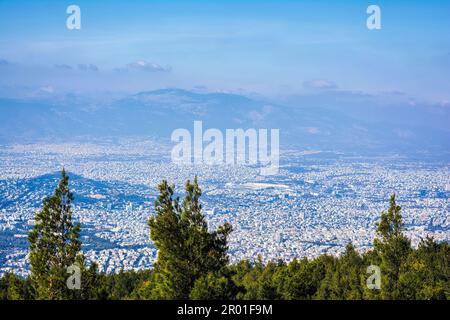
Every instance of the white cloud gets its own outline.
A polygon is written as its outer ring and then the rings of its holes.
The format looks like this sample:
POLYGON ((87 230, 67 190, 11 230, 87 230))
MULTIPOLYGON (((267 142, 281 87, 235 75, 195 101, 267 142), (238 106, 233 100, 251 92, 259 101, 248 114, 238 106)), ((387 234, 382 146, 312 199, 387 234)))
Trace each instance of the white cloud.
POLYGON ((326 90, 337 89, 337 87, 336 83, 333 82, 328 80, 320 79, 317 79, 313 80, 305 81, 303 84, 304 87, 308 89, 317 89, 326 90))
POLYGON ((400 138, 407 139, 413 137, 414 135, 412 131, 405 129, 395 129, 394 131, 396 135, 400 138))
POLYGON ((148 72, 167 72, 171 71, 171 67, 164 67, 158 64, 147 62, 143 60, 139 60, 139 61, 134 62, 127 65, 127 67, 134 69, 135 69, 148 72))
POLYGON ((54 93, 54 91, 55 91, 53 86, 49 85, 50 86, 46 86, 39 88, 40 93, 41 92, 48 93, 52 94, 50 93, 54 93))
POLYGON ((316 127, 307 127, 306 130, 309 134, 315 135, 320 133, 320 129, 316 127))

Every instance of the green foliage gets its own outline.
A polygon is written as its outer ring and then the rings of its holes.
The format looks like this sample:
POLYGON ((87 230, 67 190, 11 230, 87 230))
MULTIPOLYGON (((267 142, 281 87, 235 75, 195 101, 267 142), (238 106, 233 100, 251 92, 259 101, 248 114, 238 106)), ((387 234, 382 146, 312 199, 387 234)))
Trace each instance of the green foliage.
POLYGON ((142 287, 144 283, 147 283, 152 276, 152 270, 145 270, 136 272, 134 271, 125 271, 121 270, 117 273, 107 274, 105 273, 97 274, 96 285, 90 293, 90 299, 109 300, 138 299, 143 299, 148 295, 143 295, 142 287))
POLYGON ((360 254, 351 243, 347 245, 344 253, 337 257, 322 255, 310 260, 305 258, 287 263, 281 260, 264 262, 262 255, 255 261, 244 260, 232 265, 228 265, 227 240, 232 228, 228 223, 212 232, 208 231, 199 200, 201 192, 196 179, 185 186, 186 195, 181 205, 178 198, 174 198, 174 188, 163 181, 159 186, 159 196, 155 204, 156 214, 149 219, 150 236, 158 250, 157 260, 153 269, 140 271, 123 271, 113 274, 99 273, 95 262, 86 268, 79 239, 80 226, 72 223, 71 202, 73 198, 68 187, 68 178, 63 170, 60 183, 52 196, 44 200, 44 206, 36 215, 36 224, 29 236, 30 248, 31 276, 25 279, 8 272, 0 280, 0 299, 14 300, 19 299, 203 299, 211 300, 218 299, 337 299, 342 300, 365 299, 448 299, 450 292, 450 243, 437 243, 431 238, 423 239, 416 249, 412 248, 409 239, 405 237, 400 205, 396 204, 395 194, 391 197, 389 210, 381 214, 373 249, 360 254), (82 273, 81 290, 68 290, 66 286, 66 268, 74 263, 79 263, 82 273), (381 268, 381 290, 371 289, 367 286, 367 268, 370 264, 381 268))
POLYGON ((197 279, 206 274, 219 272, 228 264, 227 249, 227 238, 231 230, 231 225, 225 224, 219 227, 217 231, 209 232, 207 224, 201 211, 201 206, 199 202, 201 192, 196 177, 194 182, 187 181, 185 188, 186 194, 183 202, 180 206, 178 198, 173 199, 174 187, 163 181, 158 187, 160 194, 155 204, 156 215, 150 218, 148 222, 150 229, 150 237, 158 250, 158 254, 154 269, 155 283, 150 298, 165 299, 187 299, 197 279))
POLYGON ((31 292, 30 283, 29 279, 24 279, 18 276, 13 273, 6 273, 0 280, 0 300, 27 300, 31 298, 31 292))
POLYGON ((382 281, 381 296, 384 299, 401 299, 405 297, 399 286, 399 276, 402 263, 406 260, 411 251, 411 247, 410 240, 403 235, 403 223, 401 213, 401 207, 396 204, 396 198, 394 193, 390 200, 390 207, 388 212, 382 212, 380 221, 377 225, 377 232, 378 238, 374 240, 375 249, 381 260, 382 281))
POLYGON ((191 291, 189 298, 195 300, 233 300, 236 296, 240 289, 233 281, 229 274, 219 273, 210 273, 203 275, 195 281, 193 289, 191 291))
POLYGON ((344 253, 340 258, 330 261, 323 280, 320 285, 317 295, 317 299, 331 299, 336 300, 340 299, 351 300, 357 300, 362 299, 363 293, 363 289, 361 285, 361 275, 365 271, 363 259, 355 249, 352 244, 348 244, 344 253))
POLYGON ((399 289, 402 293, 402 298, 409 299, 432 300, 439 299, 447 299, 446 295, 450 294, 450 245, 447 243, 437 243, 431 238, 428 237, 420 242, 418 249, 413 251, 402 265, 399 274, 399 289))
POLYGON ((396 204, 396 195, 392 193, 390 200, 390 206, 387 212, 382 212, 381 216, 380 221, 377 225, 377 233, 384 241, 388 241, 394 238, 403 236, 403 227, 404 225, 402 220, 401 211, 401 207, 396 204))
POLYGON ((153 291, 155 287, 154 276, 152 271, 148 276, 142 279, 141 280, 138 284, 136 288, 136 289, 131 292, 130 297, 132 299, 138 300, 142 300, 149 299, 152 295, 152 291, 153 291))
POLYGON ((284 270, 280 270, 278 275, 279 281, 278 292, 281 292, 281 299, 292 299, 299 300, 312 299, 319 287, 321 282, 325 276, 325 271, 329 263, 332 263, 333 258, 328 256, 321 256, 309 262, 305 257, 299 261, 295 259, 284 268, 284 270))
POLYGON ((53 195, 44 199, 43 207, 36 215, 34 229, 29 233, 31 276, 31 281, 35 294, 35 299, 62 299, 75 298, 75 291, 67 288, 66 281, 68 276, 66 268, 76 263, 80 268, 84 268, 84 258, 81 252, 81 243, 79 240, 81 225, 72 223, 72 215, 71 204, 73 196, 68 187, 69 178, 63 169, 61 173, 61 179, 53 195))
POLYGON ((262 258, 260 256, 258 260, 251 271, 246 275, 244 275, 242 283, 237 283, 245 288, 245 293, 240 295, 239 298, 246 299, 278 299, 281 297, 277 290, 277 285, 275 275, 279 268, 283 267, 272 261, 268 262, 265 266, 262 262, 262 258))

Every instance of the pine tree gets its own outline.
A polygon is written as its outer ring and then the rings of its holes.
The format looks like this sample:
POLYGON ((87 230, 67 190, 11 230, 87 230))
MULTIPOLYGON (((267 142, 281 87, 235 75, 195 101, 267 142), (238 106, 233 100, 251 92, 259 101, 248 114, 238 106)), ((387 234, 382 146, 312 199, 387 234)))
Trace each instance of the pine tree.
POLYGON ((348 244, 346 247, 346 250, 343 255, 339 258, 338 273, 339 280, 338 281, 341 292, 339 299, 349 300, 362 299, 362 291, 360 280, 360 274, 367 270, 363 267, 363 259, 352 244, 348 244))
POLYGON ((322 299, 345 300, 353 300, 362 298, 362 290, 360 281, 360 277, 363 272, 363 259, 355 249, 353 245, 350 242, 346 247, 345 252, 338 258, 336 258, 326 271, 325 277, 321 283, 316 298, 322 299))
POLYGON ((384 299, 399 299, 404 298, 398 284, 400 270, 402 264, 406 259, 411 251, 411 244, 409 239, 403 235, 403 231, 404 227, 401 212, 401 207, 396 204, 396 197, 394 193, 390 199, 390 209, 386 212, 382 212, 380 221, 377 225, 377 232, 378 238, 374 240, 375 249, 381 260, 381 297, 384 299))
POLYGON ((448 243, 437 243, 430 236, 420 241, 418 248, 411 253, 402 265, 399 276, 399 285, 404 297, 408 299, 441 299, 445 300, 450 292, 450 247, 448 243))
POLYGON ((26 300, 30 299, 29 293, 28 281, 10 272, 6 272, 0 279, 0 300, 26 300))
POLYGON ((192 290, 190 294, 189 298, 193 300, 234 300, 241 289, 233 282, 230 274, 225 272, 217 273, 215 274, 210 272, 207 274, 202 276, 196 281, 192 290))
POLYGON ((364 268, 360 275, 360 282, 362 290, 364 300, 378 300, 382 299, 382 297, 379 289, 370 288, 368 285, 368 280, 373 283, 375 281, 368 278, 372 276, 374 271, 367 271, 369 266, 381 266, 382 260, 377 250, 368 250, 362 254, 363 264, 364 268))
POLYGON ((81 269, 84 265, 84 258, 81 252, 81 243, 79 240, 81 225, 72 223, 72 213, 71 204, 73 200, 73 195, 69 190, 69 179, 63 168, 59 183, 52 196, 45 198, 43 202, 43 207, 36 215, 35 219, 36 223, 33 229, 29 234, 29 256, 31 268, 31 280, 36 299, 66 299, 76 297, 76 291, 68 289, 66 282, 70 274, 67 273, 67 268, 72 265, 77 265, 81 269))
POLYGON ((217 273, 228 263, 227 250, 227 239, 232 227, 227 223, 219 227, 217 231, 209 232, 207 224, 201 211, 201 206, 199 202, 201 192, 196 177, 194 182, 187 181, 185 188, 186 194, 184 201, 180 206, 178 198, 173 199, 174 187, 168 185, 167 181, 163 181, 158 187, 160 195, 155 203, 156 215, 149 218, 150 238, 158 249, 158 254, 155 266, 155 286, 152 292, 152 298, 171 299, 187 299, 197 278, 210 272, 217 273))

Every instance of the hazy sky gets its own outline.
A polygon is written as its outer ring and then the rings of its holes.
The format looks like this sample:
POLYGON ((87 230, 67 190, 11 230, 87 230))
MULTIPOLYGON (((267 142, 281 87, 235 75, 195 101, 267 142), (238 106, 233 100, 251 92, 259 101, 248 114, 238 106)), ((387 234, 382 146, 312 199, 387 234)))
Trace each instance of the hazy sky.
POLYGON ((341 90, 373 93, 384 92, 397 92, 439 103, 450 102, 450 2, 438 1, 232 1, 169 1, 36 1, 0 0, 0 86, 3 92, 18 90, 40 90, 46 92, 123 91, 130 92, 164 87, 205 88, 212 90, 255 92, 267 95, 299 94, 313 90, 341 90), (367 8, 372 3, 381 7, 382 30, 368 30, 366 26, 367 8), (71 3, 81 7, 81 30, 67 30, 66 25, 66 9, 71 3))

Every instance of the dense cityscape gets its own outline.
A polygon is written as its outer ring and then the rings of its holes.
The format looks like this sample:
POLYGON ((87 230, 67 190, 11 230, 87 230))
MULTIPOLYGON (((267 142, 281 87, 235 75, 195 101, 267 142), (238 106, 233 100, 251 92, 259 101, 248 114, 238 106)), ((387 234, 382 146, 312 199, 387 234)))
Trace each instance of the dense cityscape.
POLYGON ((450 205, 450 168, 446 162, 412 160, 394 155, 383 158, 345 156, 329 152, 288 150, 282 152, 280 173, 275 176, 259 176, 259 168, 248 166, 180 166, 171 163, 169 146, 148 141, 124 140, 115 142, 14 145, 0 148, 0 273, 12 271, 25 276, 29 271, 27 256, 27 233, 33 225, 35 212, 41 207, 43 198, 51 194, 57 183, 60 169, 64 166, 70 177, 70 186, 74 194, 74 218, 82 224, 83 249, 88 260, 98 262, 101 271, 110 272, 151 267, 156 257, 156 250, 150 240, 147 219, 154 213, 153 204, 156 197, 156 185, 164 179, 175 185, 182 196, 184 182, 197 174, 203 191, 202 204, 209 224, 212 228, 226 221, 232 223, 229 252, 231 262, 247 259, 255 260, 261 254, 266 260, 281 258, 289 261, 296 257, 314 257, 324 253, 337 254, 343 251, 347 243, 351 242, 361 251, 370 249, 375 233, 375 224, 381 212, 387 208, 390 193, 396 192, 402 209, 408 236, 414 245, 428 234, 438 241, 449 241, 450 205))

